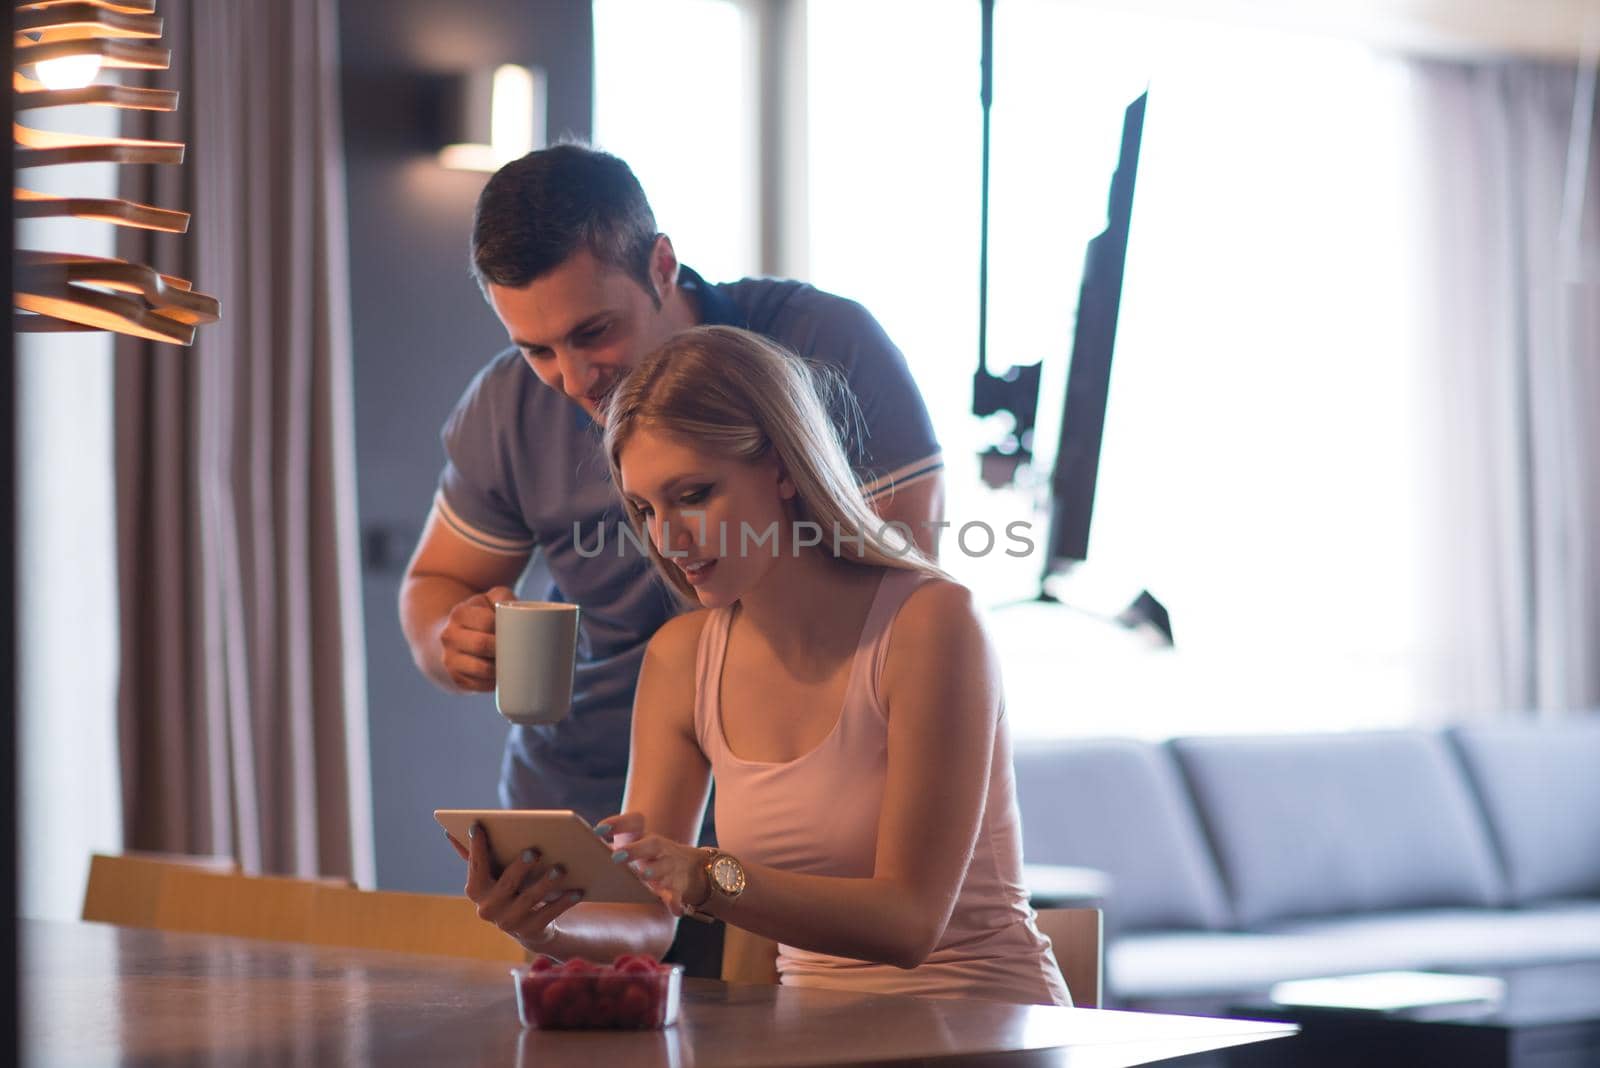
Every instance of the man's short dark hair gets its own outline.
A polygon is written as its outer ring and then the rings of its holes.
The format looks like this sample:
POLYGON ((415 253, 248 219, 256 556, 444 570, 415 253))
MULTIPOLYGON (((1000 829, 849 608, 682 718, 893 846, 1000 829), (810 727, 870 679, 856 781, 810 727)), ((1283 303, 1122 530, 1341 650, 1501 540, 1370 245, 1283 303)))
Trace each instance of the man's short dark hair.
POLYGON ((579 143, 565 143, 530 153, 504 166, 487 182, 477 202, 472 234, 472 269, 481 288, 490 283, 518 289, 556 268, 582 247, 603 264, 624 271, 660 301, 650 277, 650 256, 658 235, 654 215, 639 183, 626 163, 615 156, 579 143))

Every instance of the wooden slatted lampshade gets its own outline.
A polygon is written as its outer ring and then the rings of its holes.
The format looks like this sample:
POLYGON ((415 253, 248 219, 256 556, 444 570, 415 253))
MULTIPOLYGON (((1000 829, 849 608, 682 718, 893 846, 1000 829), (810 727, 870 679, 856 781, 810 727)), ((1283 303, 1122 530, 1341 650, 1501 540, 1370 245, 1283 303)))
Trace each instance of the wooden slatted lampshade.
MULTIPOLYGON (((90 73, 87 85, 51 86, 47 70, 77 61, 96 73, 103 68, 157 70, 170 66, 170 52, 158 46, 163 21, 154 13, 156 0, 17 0, 14 21, 14 105, 17 112, 86 104, 137 110, 174 111, 179 101, 177 92, 94 82, 90 73)), ((196 327, 219 318, 218 300, 194 290, 188 280, 160 274, 144 264, 69 253, 19 250, 15 262, 14 329, 33 332, 106 330, 181 345, 192 344, 196 327)), ((186 147, 177 142, 79 136, 35 129, 15 122, 15 170, 93 162, 181 165, 186 147)), ((18 187, 14 193, 17 218, 68 217, 175 233, 187 232, 190 214, 121 199, 53 196, 18 187)))

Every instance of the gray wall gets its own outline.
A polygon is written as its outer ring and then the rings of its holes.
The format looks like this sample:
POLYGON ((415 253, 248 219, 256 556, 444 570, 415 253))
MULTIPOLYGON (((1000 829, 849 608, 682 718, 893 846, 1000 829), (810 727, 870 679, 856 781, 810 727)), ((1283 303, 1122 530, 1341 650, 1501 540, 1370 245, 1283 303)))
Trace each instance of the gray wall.
POLYGON ((343 0, 340 11, 354 336, 359 510, 363 540, 365 613, 378 885, 390 889, 458 893, 463 869, 430 817, 437 807, 493 807, 505 728, 489 697, 448 696, 424 680, 413 664, 397 623, 396 604, 401 570, 424 520, 443 458, 437 432, 474 371, 507 343, 504 334, 467 274, 467 245, 473 204, 486 175, 444 170, 433 160, 431 76, 508 61, 539 66, 548 74, 548 134, 589 136, 592 110, 592 24, 589 3, 565 0, 343 0))

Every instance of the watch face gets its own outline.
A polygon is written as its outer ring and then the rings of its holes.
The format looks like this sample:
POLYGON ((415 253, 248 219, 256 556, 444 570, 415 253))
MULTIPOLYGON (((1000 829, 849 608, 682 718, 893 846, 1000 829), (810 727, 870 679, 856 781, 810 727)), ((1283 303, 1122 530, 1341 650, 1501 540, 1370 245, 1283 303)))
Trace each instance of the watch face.
POLYGON ((711 864, 710 875, 718 890, 727 895, 738 895, 745 887, 745 874, 740 864, 732 856, 720 855, 711 864))

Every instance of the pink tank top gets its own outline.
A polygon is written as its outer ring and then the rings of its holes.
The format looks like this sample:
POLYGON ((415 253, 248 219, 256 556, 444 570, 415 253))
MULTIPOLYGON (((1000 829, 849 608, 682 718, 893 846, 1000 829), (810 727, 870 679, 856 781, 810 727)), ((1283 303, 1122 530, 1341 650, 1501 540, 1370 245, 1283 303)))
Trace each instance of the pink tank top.
MULTIPOLYGON (((700 746, 711 763, 715 784, 715 821, 720 847, 739 858, 787 870, 836 877, 870 877, 874 870, 878 826, 887 769, 887 717, 878 692, 893 619, 911 592, 929 576, 922 572, 887 568, 865 619, 837 724, 817 747, 792 762, 774 763, 739 759, 726 745, 720 710, 721 677, 734 607, 712 610, 704 625, 698 646, 695 724, 700 746)), ((777 964, 781 982, 788 985, 842 988, 856 991, 1070 1005, 1069 995, 1022 887, 1020 829, 1007 724, 1003 713, 997 726, 988 791, 974 852, 942 939, 924 963, 912 970, 780 946, 777 964)))

